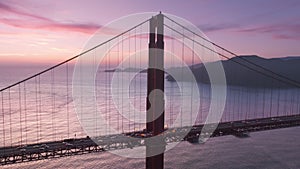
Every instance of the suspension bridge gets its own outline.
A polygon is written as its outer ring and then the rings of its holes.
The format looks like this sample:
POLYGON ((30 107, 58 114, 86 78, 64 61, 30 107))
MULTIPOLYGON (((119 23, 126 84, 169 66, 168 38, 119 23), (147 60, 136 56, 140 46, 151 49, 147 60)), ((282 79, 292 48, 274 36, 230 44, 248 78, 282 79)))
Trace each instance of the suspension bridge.
MULTIPOLYGON (((145 139, 155 136, 160 136, 162 143, 158 144, 163 149, 165 145, 172 142, 187 141, 191 143, 199 143, 201 137, 214 137, 226 135, 234 135, 238 137, 247 137, 249 132, 291 127, 300 125, 299 89, 300 83, 290 78, 236 54, 210 41, 200 32, 196 32, 169 16, 158 14, 103 42, 65 61, 0 90, 0 120, 1 124, 0 131, 0 161, 2 165, 96 152, 121 149, 130 149, 140 146, 146 146, 149 151, 154 147, 147 145, 145 139), (251 86, 231 84, 228 80, 227 95, 224 111, 216 128, 212 133, 201 132, 209 115, 212 98, 211 84, 199 81, 192 83, 184 80, 185 73, 184 64, 175 62, 174 55, 186 63, 193 74, 197 75, 196 70, 202 66, 202 62, 197 55, 201 55, 209 64, 217 60, 209 60, 210 56, 216 55, 223 59, 227 60, 260 77, 264 77, 264 81, 251 82, 251 86), (87 84, 82 80, 84 76, 95 77, 95 86, 94 90, 97 104, 96 108, 80 103, 85 97, 87 84), (165 96, 156 97, 156 102, 163 102, 164 110, 158 118, 153 118, 155 111, 147 111, 151 106, 149 99, 150 93, 156 89, 164 90, 165 96), (79 75, 77 92, 81 94, 81 98, 72 98, 72 79, 75 66, 79 75), (181 75, 182 79, 176 82, 171 81, 165 81, 167 75, 163 70, 172 70, 177 74, 181 75), (95 74, 85 74, 86 67, 81 58, 89 58, 89 67, 95 70, 95 74), (134 113, 133 107, 147 114, 147 122, 141 122, 137 120, 145 117, 140 113, 134 113), (126 99, 113 100, 113 94, 117 94, 121 99, 128 95, 129 102, 134 106, 126 106, 126 99), (140 72, 135 75, 129 86, 124 86, 126 80, 136 71, 140 72), (119 78, 116 79, 114 91, 111 90, 111 84, 116 73, 119 78), (97 58, 104 50, 107 51, 101 61, 97 58), (151 52, 151 48, 170 52, 151 52), (99 120, 99 116, 107 121, 105 126, 99 120), (199 92, 199 99, 194 93, 195 86, 199 92), (77 102, 79 111, 75 112, 74 102, 77 102), (120 68, 119 64, 126 60, 124 66, 120 68), (127 113, 128 117, 123 116, 119 111, 127 113), (81 124, 90 124, 83 129, 81 124), (122 90, 127 87, 129 88, 128 93, 122 90), (194 118, 195 108, 198 113, 194 118), (147 48, 147 52, 140 52, 147 48), (87 115, 85 111, 92 112, 87 115), (190 105, 185 105, 186 100, 190 105), (177 117, 181 120, 176 122, 177 117)), ((163 168, 163 153, 147 158, 146 163, 147 168, 163 168)))

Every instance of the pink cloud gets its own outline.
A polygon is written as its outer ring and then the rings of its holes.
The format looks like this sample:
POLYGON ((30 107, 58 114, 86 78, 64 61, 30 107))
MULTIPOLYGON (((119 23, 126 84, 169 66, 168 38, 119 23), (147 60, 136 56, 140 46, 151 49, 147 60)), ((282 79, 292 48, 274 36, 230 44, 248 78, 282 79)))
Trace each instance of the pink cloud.
POLYGON ((50 19, 40 16, 35 15, 30 13, 25 12, 15 7, 10 6, 6 4, 0 2, 0 13, 9 13, 21 16, 24 16, 33 18, 41 20, 50 21, 50 19))
MULTIPOLYGON (((206 24, 198 26, 199 28, 205 32, 209 32, 224 31, 228 30, 233 32, 248 33, 265 34, 269 34, 275 39, 284 39, 299 40, 300 38, 300 23, 298 22, 289 22, 287 23, 269 24, 251 25, 253 26, 242 25, 235 23, 231 23, 211 24, 206 24)), ((299 20, 299 18, 297 18, 293 20, 299 20)))
POLYGON ((25 12, 15 7, 10 6, 0 2, 0 13, 2 13, 2 17, 0 17, 0 23, 15 27, 21 28, 32 29, 39 29, 51 31, 68 31, 85 33, 90 34, 94 32, 100 28, 101 26, 96 24, 84 23, 64 23, 56 21, 53 20, 45 17, 40 16, 25 12), (20 19, 15 19, 4 17, 3 18, 4 14, 10 14, 15 16, 20 19))
POLYGON ((203 24, 198 26, 198 28, 205 32, 212 32, 217 31, 230 30, 235 29, 240 27, 240 25, 231 23, 223 23, 219 24, 203 24))
POLYGON ((251 28, 247 28, 235 30, 238 32, 249 33, 264 33, 271 34, 273 38, 278 39, 288 39, 299 40, 300 38, 300 24, 294 23, 288 23, 286 24, 282 23, 283 24, 264 25, 256 26, 251 28))

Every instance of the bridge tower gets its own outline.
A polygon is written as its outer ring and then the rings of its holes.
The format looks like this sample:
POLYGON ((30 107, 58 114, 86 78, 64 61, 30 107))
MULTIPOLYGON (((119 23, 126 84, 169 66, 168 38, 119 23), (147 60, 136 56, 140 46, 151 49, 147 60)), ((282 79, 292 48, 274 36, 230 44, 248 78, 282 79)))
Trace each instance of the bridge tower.
MULTIPOLYGON (((164 17, 161 13, 150 19, 149 45, 149 57, 147 75, 147 101, 146 105, 147 109, 147 114, 146 118, 147 122, 146 127, 147 132, 152 132, 153 136, 157 136, 164 132, 164 104, 165 104, 163 91, 164 93, 164 28, 163 21, 164 17)), ((164 165, 164 156, 165 144, 161 136, 155 143, 146 144, 146 169, 163 169, 164 165), (155 152, 163 152, 153 156, 152 153, 155 152)))

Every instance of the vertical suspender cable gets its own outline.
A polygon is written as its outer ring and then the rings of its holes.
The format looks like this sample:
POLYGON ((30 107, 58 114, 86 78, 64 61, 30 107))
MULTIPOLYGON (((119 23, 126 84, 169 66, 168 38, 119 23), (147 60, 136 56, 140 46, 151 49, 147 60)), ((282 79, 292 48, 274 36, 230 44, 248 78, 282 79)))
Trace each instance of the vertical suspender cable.
MULTIPOLYGON (((107 93, 108 95, 108 113, 107 111, 108 119, 108 132, 110 135, 110 129, 113 124, 111 122, 111 117, 112 115, 110 109, 111 111, 111 92, 109 89, 107 93)), ((110 61, 111 54, 112 50, 112 46, 110 42, 108 42, 108 68, 111 69, 112 67, 110 61)), ((109 71, 108 76, 108 86, 112 85, 111 84, 111 74, 109 71)))
MULTIPOLYGON (((135 30, 134 41, 134 61, 135 69, 137 69, 137 61, 136 63, 137 55, 136 57, 137 53, 136 40, 137 33, 136 30, 136 28, 133 30, 135 30)), ((136 101, 135 101, 137 97, 136 93, 137 89, 136 83, 137 77, 134 79, 134 88, 135 86, 134 91, 134 97, 133 102, 135 108, 136 105, 136 101)), ((134 132, 136 129, 136 125, 135 123, 136 119, 135 121, 136 114, 134 113, 134 121, 133 119, 134 123, 134 132)), ((132 111, 134 112, 136 111, 132 111)))
MULTIPOLYGON (((284 115, 288 115, 288 109, 286 104, 288 99, 287 94, 288 94, 288 90, 285 90, 284 93, 285 97, 284 95, 284 106, 283 111, 284 111, 286 112, 282 112, 281 113, 282 116, 283 114, 284 113, 284 115)), ((292 104, 289 106, 291 110, 292 107, 292 104)))
MULTIPOLYGON (((181 55, 182 55, 181 58, 182 59, 181 62, 181 78, 183 78, 183 74, 184 60, 184 51, 185 53, 184 46, 185 48, 184 41, 185 36, 184 32, 184 28, 182 34, 183 34, 182 38, 182 42, 181 55)), ((180 120, 181 120, 180 122, 182 128, 183 126, 183 101, 185 96, 184 95, 183 89, 184 90, 185 90, 184 88, 184 84, 182 80, 181 85, 182 89, 181 94, 182 98, 181 99, 181 103, 180 110, 181 108, 180 116, 180 120)))
MULTIPOLYGON (((117 63, 121 63, 120 58, 120 39, 118 36, 117 49, 117 63)), ((120 113, 121 112, 117 112, 117 129, 119 132, 120 128, 120 123, 119 125, 120 121, 120 113)), ((115 73, 118 73, 117 84, 118 84, 117 91, 116 91, 119 95, 120 89, 119 89, 120 87, 120 83, 119 79, 120 77, 119 72, 120 71, 116 70, 117 72, 115 73)), ((117 103, 118 107, 120 105, 119 98, 117 103)), ((118 111, 118 109, 116 110, 118 111)))
POLYGON ((291 98, 290 105, 288 105, 290 108, 291 109, 287 112, 286 113, 287 116, 293 114, 294 114, 294 105, 295 99, 294 101, 295 98, 293 92, 292 94, 292 89, 291 92, 289 92, 291 96, 291 98))
MULTIPOLYGON (((124 48, 124 37, 122 34, 122 46, 121 44, 122 49, 121 52, 122 58, 121 62, 123 62, 124 58, 124 50, 123 52, 124 48)), ((121 103, 121 113, 124 111, 123 106, 124 106, 123 103, 123 91, 121 91, 122 98, 121 103)), ((123 72, 124 70, 121 70, 121 85, 123 89, 123 77, 124 79, 123 72)), ((122 115, 121 119, 122 123, 122 133, 124 133, 124 123, 123 125, 124 121, 124 117, 122 115)), ((123 65, 122 68, 123 69, 124 69, 123 65)))
POLYGON ((70 124, 69 113, 69 79, 68 81, 69 77, 68 62, 66 64, 66 87, 67 89, 66 94, 67 92, 66 96, 67 102, 66 106, 67 110, 67 136, 68 140, 70 138, 69 133, 70 135, 70 127, 69 122, 70 124))
POLYGON ((98 107, 97 102, 97 79, 96 64, 96 53, 97 55, 96 50, 97 50, 96 48, 93 54, 93 62, 92 64, 93 72, 96 72, 93 74, 95 81, 94 79, 95 86, 94 84, 95 88, 95 91, 94 89, 95 94, 95 98, 96 102, 95 102, 96 104, 94 108, 94 120, 93 122, 94 124, 93 128, 94 126, 93 131, 95 136, 97 136, 97 124, 98 120, 97 115, 97 105, 98 107))
MULTIPOLYGON (((194 93, 193 89, 195 84, 192 82, 191 83, 191 108, 190 112, 191 112, 190 116, 191 116, 190 119, 190 124, 193 125, 192 123, 193 119, 193 113, 195 112, 192 112, 193 110, 193 91, 194 93)), ((195 62, 194 64, 195 56, 194 47, 194 43, 195 35, 193 34, 192 49, 192 63, 191 67, 192 69, 192 73, 194 73, 194 66, 195 62)))
MULTIPOLYGON (((203 103, 205 102, 204 92, 203 94, 205 85, 203 84, 201 84, 200 87, 200 114, 201 124, 203 123, 204 125, 203 111, 204 111, 203 107, 203 103)), ((200 57, 206 57, 204 56, 206 52, 205 51, 202 47, 201 50, 202 48, 201 53, 202 56, 200 57)))
MULTIPOLYGON (((173 109, 173 105, 172 105, 174 97, 176 97, 176 95, 174 95, 174 87, 177 87, 173 85, 172 85, 170 89, 169 103, 170 107, 169 113, 170 119, 170 126, 173 122, 173 115, 174 111, 173 109)), ((173 68, 172 66, 176 67, 174 65, 174 59, 173 54, 174 56, 177 55, 173 52, 175 52, 174 49, 174 42, 175 44, 174 39, 175 41, 174 33, 175 32, 171 31, 171 42, 172 40, 171 45, 171 64, 170 68, 172 69, 173 68)), ((174 26, 173 23, 172 21, 172 26, 174 26)), ((174 84, 177 83, 176 81, 174 84)))
POLYGON ((236 116, 236 112, 237 112, 235 109, 235 105, 237 104, 236 95, 237 94, 235 94, 237 90, 236 91, 235 86, 232 92, 233 92, 233 99, 234 103, 232 105, 233 109, 232 107, 233 117, 233 121, 237 120, 236 116))
POLYGON ((296 114, 299 114, 299 107, 300 109, 299 102, 300 101, 299 96, 300 95, 299 88, 298 90, 297 88, 295 93, 297 93, 297 97, 296 102, 297 104, 296 109, 297 107, 296 111, 296 114))
POLYGON ((272 78, 272 86, 270 90, 271 90, 270 101, 270 111, 269 109, 270 113, 269 111, 269 117, 272 117, 272 112, 273 98, 273 87, 274 83, 272 78))
POLYGON ((254 90, 255 95, 254 104, 254 118, 258 118, 257 117, 258 112, 257 114, 258 109, 258 105, 259 101, 258 103, 259 97, 259 93, 258 95, 259 90, 257 89, 254 90))
POLYGON ((4 106, 4 102, 3 98, 4 100, 3 93, 2 91, 1 93, 1 98, 2 112, 2 118, 3 116, 2 120, 3 134, 3 147, 5 147, 6 138, 5 129, 5 115, 4 106))
MULTIPOLYGON (((129 81, 129 87, 128 85, 129 89, 129 99, 128 97, 129 101, 129 114, 128 125, 129 129, 127 130, 132 131, 130 130, 131 128, 131 112, 130 108, 131 102, 131 86, 129 81)), ((129 65, 129 69, 130 71, 131 64, 131 57, 130 59, 131 55, 131 34, 129 30, 128 35, 128 50, 129 48, 128 55, 129 65)), ((128 73, 128 77, 130 72, 131 71, 127 72, 128 73)))
MULTIPOLYGON (((141 42, 142 44, 141 39, 143 35, 142 30, 143 30, 141 25, 139 35, 139 54, 140 52, 139 59, 139 66, 140 70, 142 68, 141 61, 142 60, 141 47, 141 45, 142 47, 141 42)), ((142 74, 140 71, 139 76, 139 102, 140 100, 139 110, 142 110, 141 106, 142 104, 141 105, 142 101, 142 74)), ((139 123, 139 130, 142 130, 142 123, 139 123)), ((139 119, 141 119, 141 112, 139 115, 139 119)))
POLYGON ((21 146, 23 143, 23 139, 22 134, 23 136, 22 127, 22 113, 21 98, 21 84, 19 84, 18 87, 19 97, 18 95, 19 99, 19 122, 20 130, 20 134, 21 146))
POLYGON ((35 97, 36 111, 36 140, 37 138, 36 142, 38 143, 39 142, 39 138, 38 135, 39 137, 38 131, 39 133, 38 124, 39 126, 38 122, 39 118, 38 120, 38 88, 37 90, 38 86, 37 81, 37 76, 35 79, 35 97))
POLYGON ((95 75, 95 95, 96 103, 95 112, 96 116, 95 125, 95 132, 96 136, 99 136, 100 134, 98 130, 97 131, 98 127, 98 112, 99 114, 98 109, 98 101, 97 103, 98 99, 97 97, 98 95, 98 87, 97 89, 98 83, 97 77, 98 71, 98 65, 99 63, 97 59, 97 49, 95 49, 94 62, 95 67, 94 69, 95 73, 94 77, 95 75))
MULTIPOLYGON (((278 90, 277 99, 277 109, 276 116, 279 116, 280 102, 280 97, 281 93, 280 89, 281 91, 280 87, 278 90)), ((284 108, 284 110, 285 110, 285 109, 284 108)))
POLYGON ((10 121, 9 119, 10 123, 9 125, 10 127, 10 143, 12 147, 12 118, 11 103, 11 97, 10 88, 8 89, 8 93, 9 107, 9 115, 10 121))
POLYGON ((94 74, 95 78, 95 85, 96 83, 95 88, 95 94, 96 104, 95 111, 96 115, 96 119, 95 124, 96 122, 96 127, 95 132, 96 130, 96 136, 98 136, 98 134, 99 134, 97 130, 98 126, 98 119, 99 121, 98 116, 98 107, 97 100, 98 90, 97 86, 99 85, 97 85, 98 79, 97 81, 98 67, 98 63, 100 62, 97 62, 97 49, 95 49, 94 63, 95 67, 94 70, 95 68, 94 72, 95 70, 95 76, 94 74))
POLYGON ((12 116, 11 118, 12 113, 11 108, 11 102, 10 98, 11 100, 10 95, 10 87, 8 90, 8 104, 9 108, 8 106, 9 114, 9 126, 10 130, 9 128, 10 134, 10 143, 11 147, 13 142, 12 141, 12 121, 11 120, 12 116))
MULTIPOLYGON (((108 91, 106 91, 105 96, 105 120, 108 121, 108 91)), ((108 64, 108 60, 109 48, 107 44, 106 47, 107 51, 106 49, 105 60, 105 69, 107 70, 109 69, 108 64)), ((108 86, 108 73, 109 72, 105 73, 105 88, 109 87, 108 86)), ((105 131, 106 135, 108 134, 108 130, 109 126, 108 128, 109 123, 108 123, 105 128, 105 131)))
POLYGON ((55 131, 54 122, 55 124, 54 119, 55 105, 54 100, 54 96, 55 98, 54 93, 54 74, 52 69, 51 72, 51 93, 52 109, 51 116, 52 134, 53 140, 55 140, 55 134, 53 134, 57 131, 55 131))
POLYGON ((27 131, 28 133, 27 128, 27 102, 26 97, 27 99, 26 94, 26 82, 23 83, 24 93, 24 109, 25 123, 25 143, 27 146, 27 138, 28 140, 27 135, 27 131))
POLYGON ((38 117, 39 121, 38 119, 39 123, 39 137, 41 141, 42 138, 41 133, 42 135, 41 126, 41 122, 42 118, 41 120, 42 116, 41 117, 42 113, 42 101, 41 103, 42 99, 41 97, 42 93, 41 90, 41 85, 40 74, 38 77, 38 87, 39 93, 38 91, 39 95, 39 100, 38 98, 39 102, 39 112, 38 117))
MULTIPOLYGON (((80 59, 80 56, 79 59, 79 70, 80 68, 79 72, 79 76, 80 76, 79 80, 80 92, 80 109, 79 114, 80 112, 79 116, 81 120, 84 120, 82 115, 83 111, 83 72, 82 68, 83 70, 82 61, 82 54, 80 59)), ((74 138, 76 134, 77 133, 74 133, 74 138)))
POLYGON ((262 116, 264 119, 265 115, 265 93, 266 95, 265 91, 266 93, 265 89, 266 90, 264 86, 263 91, 263 107, 262 108, 263 116, 262 116))
POLYGON ((238 104, 237 102, 238 106, 238 111, 237 109, 238 116, 238 120, 241 120, 241 116, 240 116, 242 112, 241 108, 242 104, 241 94, 241 90, 239 86, 238 89, 238 104))

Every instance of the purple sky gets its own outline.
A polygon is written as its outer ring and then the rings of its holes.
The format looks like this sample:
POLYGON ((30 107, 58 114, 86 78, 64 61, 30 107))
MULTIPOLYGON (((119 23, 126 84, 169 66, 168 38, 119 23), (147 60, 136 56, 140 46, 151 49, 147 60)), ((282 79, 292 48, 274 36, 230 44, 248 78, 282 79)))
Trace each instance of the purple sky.
POLYGON ((44 0, 0 0, 0 63, 13 62, 57 62, 68 58, 79 53, 86 42, 89 38, 97 29, 111 21, 125 15, 140 12, 155 12, 161 11, 179 16, 188 20, 199 27, 211 40, 239 54, 255 54, 266 57, 300 56, 300 0, 253 0, 249 1, 233 0, 221 0, 217 1, 211 0, 192 0, 188 1, 178 0, 154 0, 150 1, 132 0, 119 0, 111 1, 89 0, 66 0, 62 1, 44 0))

